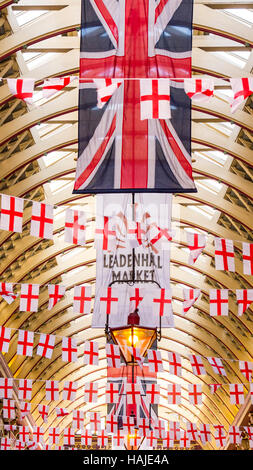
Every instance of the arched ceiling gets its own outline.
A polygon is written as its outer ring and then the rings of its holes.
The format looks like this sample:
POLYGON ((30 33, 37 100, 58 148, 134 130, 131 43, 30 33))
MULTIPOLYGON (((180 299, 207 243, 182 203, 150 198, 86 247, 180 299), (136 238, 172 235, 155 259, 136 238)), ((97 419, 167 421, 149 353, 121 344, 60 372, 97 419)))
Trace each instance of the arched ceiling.
MULTIPOLYGON (((4 232, 0 234, 1 281, 39 283, 43 287, 38 313, 20 313, 16 302, 9 306, 2 301, 0 305, 1 324, 16 329, 20 328, 57 335, 57 344, 52 360, 38 357, 26 358, 16 355, 16 334, 12 338, 9 353, 4 356, 14 377, 35 379, 32 403, 32 415, 38 425, 43 423, 36 406, 44 400, 44 379, 77 380, 79 385, 77 397, 74 402, 60 402, 70 411, 81 407, 84 411, 99 410, 105 415, 104 393, 106 380, 105 338, 103 330, 91 329, 91 315, 85 317, 72 311, 72 291, 74 285, 90 281, 95 291, 95 251, 93 246, 95 215, 95 197, 72 194, 77 154, 77 133, 78 79, 50 100, 42 100, 40 85, 45 78, 70 74, 78 75, 79 54, 80 0, 21 0, 17 3, 0 0, 0 76, 4 78, 22 76, 36 78, 36 104, 31 107, 11 96, 4 80, 0 87, 0 157, 2 173, 0 192, 40 201, 46 201, 58 205, 53 242, 29 236, 30 204, 25 205, 23 234, 4 232), (63 242, 64 210, 71 205, 82 207, 88 212, 90 227, 87 246, 77 248, 63 242), (78 363, 66 363, 61 362, 60 337, 74 335, 77 339, 80 351, 78 363), (100 353, 99 367, 83 366, 81 346, 87 338, 99 341, 100 353), (47 310, 46 284, 52 282, 67 285, 67 296, 50 311, 47 310), (99 400, 97 404, 84 404, 82 388, 85 381, 97 381, 99 388, 99 400)), ((229 99, 231 95, 228 77, 251 76, 253 64, 253 2, 221 0, 194 0, 193 73, 215 76, 215 96, 209 104, 193 105, 192 140, 193 170, 198 193, 175 195, 173 199, 173 221, 177 234, 171 257, 171 276, 174 302, 175 328, 163 330, 160 345, 166 371, 158 378, 162 389, 159 415, 167 420, 179 417, 183 427, 186 421, 224 424, 226 428, 236 419, 239 407, 230 404, 228 383, 246 382, 238 367, 238 359, 252 361, 252 308, 239 318, 234 294, 230 306, 229 317, 214 318, 209 316, 208 292, 211 287, 232 289, 253 287, 251 277, 243 275, 242 264, 241 241, 253 241, 252 232, 253 101, 251 96, 235 114, 230 113, 229 99), (214 269, 213 236, 230 238, 235 241, 237 273, 224 273, 214 269), (207 375, 197 379, 192 373, 188 357, 191 352, 207 357, 211 355, 223 358, 228 376, 220 380, 207 364, 207 375), (203 255, 193 267, 188 265, 188 255, 182 230, 188 226, 208 234, 208 243, 203 255), (182 317, 182 286, 200 287, 202 295, 187 315, 182 317), (178 352, 183 357, 183 377, 179 378, 168 374, 167 350, 178 352), (166 391, 168 382, 181 383, 183 391, 182 405, 174 407, 167 404, 166 391), (187 397, 187 385, 201 381, 203 387, 203 404, 197 407, 190 404, 187 397), (211 394, 208 384, 218 382, 225 384, 215 395, 211 394)), ((56 423, 63 428, 71 424, 71 414, 56 423)), ((45 428, 56 425, 55 414, 51 413, 45 428)), ((213 440, 207 448, 216 448, 213 440)))

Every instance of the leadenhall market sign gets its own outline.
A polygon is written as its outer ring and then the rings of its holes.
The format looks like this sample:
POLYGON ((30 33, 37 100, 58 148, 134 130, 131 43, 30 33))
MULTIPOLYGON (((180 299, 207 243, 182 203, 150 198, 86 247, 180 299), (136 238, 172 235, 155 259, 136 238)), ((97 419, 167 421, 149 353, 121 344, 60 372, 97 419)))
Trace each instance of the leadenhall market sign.
POLYGON ((134 266, 135 278, 135 282, 155 281, 155 271, 163 268, 162 264, 162 260, 160 255, 156 255, 152 253, 130 253, 128 254, 104 254, 103 261, 103 268, 111 270, 111 276, 112 281, 131 281, 133 278, 133 268, 134 266))

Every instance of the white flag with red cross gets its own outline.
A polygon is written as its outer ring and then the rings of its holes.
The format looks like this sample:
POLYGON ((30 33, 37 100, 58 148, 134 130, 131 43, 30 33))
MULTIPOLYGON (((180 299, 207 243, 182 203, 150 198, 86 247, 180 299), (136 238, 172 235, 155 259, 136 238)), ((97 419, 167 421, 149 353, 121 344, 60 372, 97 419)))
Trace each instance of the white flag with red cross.
POLYGON ((123 427, 122 432, 124 435, 128 435, 134 433, 135 427, 135 418, 131 416, 123 416, 122 419, 122 425, 123 427))
POLYGON ((31 434, 31 430, 30 430, 29 426, 19 426, 19 439, 21 442, 25 442, 25 443, 29 442, 31 434))
POLYGON ((240 404, 240 405, 244 404, 245 399, 244 394, 244 389, 243 384, 229 384, 230 400, 232 405, 233 404, 240 404))
POLYGON ((114 93, 119 87, 123 81, 124 80, 109 78, 105 78, 107 79, 93 79, 97 89, 97 107, 100 109, 108 102, 114 93))
POLYGON ((119 402, 119 385, 116 383, 111 382, 106 384, 106 403, 110 404, 119 402))
POLYGON ((141 392, 140 385, 135 383, 127 383, 126 386, 126 400, 128 405, 139 405, 141 401, 141 392))
POLYGON ((169 430, 174 440, 179 440, 180 438, 180 423, 177 421, 170 421, 169 424, 169 430))
POLYGON ((97 436, 97 445, 102 448, 107 446, 108 444, 108 437, 106 432, 103 428, 97 436))
POLYGON ((125 436, 121 430, 117 430, 119 431, 115 431, 115 433, 113 433, 112 440, 113 444, 113 448, 116 450, 117 448, 117 450, 125 448, 124 445, 125 440, 125 436))
POLYGON ((20 402, 20 416, 22 421, 29 413, 31 413, 31 403, 27 402, 20 402))
POLYGON ((253 289, 236 289, 236 296, 238 307, 238 316, 242 316, 245 311, 246 311, 253 301, 253 289))
POLYGON ((0 225, 0 229, 3 230, 21 233, 22 231, 23 212, 24 208, 24 199, 3 194, 1 196, 1 212, 0 225))
POLYGON ((60 407, 56 407, 55 410, 57 418, 68 416, 69 413, 67 409, 65 408, 60 407))
POLYGON ((216 383, 214 384, 209 384, 209 387, 212 394, 215 394, 217 390, 221 387, 222 387, 222 384, 216 383))
POLYGON ((185 78, 184 81, 184 89, 189 98, 196 102, 200 103, 201 102, 208 102, 213 95, 214 91, 214 82, 213 78, 202 78, 198 79, 194 78, 185 78))
POLYGON ((83 211, 68 208, 66 211, 65 216, 64 240, 64 241, 75 245, 79 245, 84 246, 86 243, 86 213, 83 211))
POLYGON ((139 435, 144 437, 148 434, 147 433, 151 428, 150 424, 149 419, 145 418, 139 418, 141 417, 137 418, 137 422, 138 430, 139 435))
POLYGON ((169 373, 177 376, 180 377, 182 376, 182 365, 181 356, 177 353, 173 353, 175 352, 168 351, 169 370, 169 373))
POLYGON ((89 365, 98 365, 99 363, 99 346, 97 342, 91 341, 86 341, 84 344, 84 364, 89 365))
POLYGON ((181 386, 180 384, 170 383, 169 382, 167 390, 168 402, 170 404, 181 404, 181 386))
POLYGON ((193 374, 196 375, 206 375, 206 371, 203 362, 202 357, 198 355, 189 355, 189 359, 192 367, 193 374))
POLYGON ((187 421, 186 425, 186 429, 188 437, 190 440, 191 441, 197 441, 198 439, 198 432, 197 425, 194 423, 187 421))
POLYGON ((8 437, 2 437, 1 440, 0 446, 0 450, 5 451, 11 450, 12 448, 12 440, 8 437))
POLYGON ((147 431, 145 438, 146 442, 146 445, 148 449, 152 449, 156 447, 157 445, 157 440, 156 436, 155 436, 153 431, 149 430, 151 431, 147 431))
POLYGON ((32 396, 32 392, 33 380, 29 379, 19 379, 18 394, 18 398, 21 400, 26 400, 31 401, 32 396))
POLYGON ((231 444, 240 445, 242 438, 241 433, 242 435, 242 433, 239 426, 229 426, 229 430, 228 434, 229 438, 229 441, 231 444))
POLYGON ((170 104, 170 79, 140 79, 140 104, 141 120, 148 119, 170 119, 171 115, 170 104))
POLYGON ((159 404, 160 398, 160 385, 158 384, 147 384, 146 387, 146 397, 148 401, 148 403, 153 404, 159 404))
POLYGON ((65 294, 66 288, 65 286, 56 284, 49 284, 48 287, 49 302, 48 303, 48 310, 50 310, 61 300, 62 300, 65 294))
POLYGON ((0 377, 0 399, 4 398, 6 399, 10 399, 12 398, 13 390, 13 378, 0 377))
POLYGON ((251 382, 252 378, 253 366, 253 362, 245 361, 239 361, 239 368, 241 373, 246 377, 247 381, 251 382))
POLYGON ((34 426, 33 429, 33 440, 38 443, 39 443, 43 442, 44 434, 44 429, 42 427, 38 426, 34 426))
POLYGON ((118 433, 118 419, 112 412, 111 414, 106 416, 106 423, 105 421, 106 429, 107 433, 112 434, 114 435, 118 433))
POLYGON ((153 313, 157 318, 165 316, 169 316, 171 317, 173 313, 172 310, 172 300, 171 289, 158 288, 154 288, 149 290, 149 294, 150 300, 152 304, 153 313))
POLYGON ((91 446, 92 444, 92 434, 89 429, 84 429, 86 430, 82 431, 81 436, 81 445, 87 446, 91 446))
POLYGON ((242 255, 243 259, 243 273, 247 275, 253 275, 253 244, 243 242, 242 247, 243 245, 243 251, 242 255))
POLYGON ((234 245, 233 240, 231 240, 220 238, 216 238, 214 239, 215 251, 215 266, 216 270, 223 270, 233 272, 235 272, 235 262, 234 245))
POLYGON ((151 223, 147 228, 147 236, 148 246, 152 245, 151 246, 158 251, 166 250, 170 250, 171 246, 171 240, 172 242, 174 235, 175 237, 175 233, 174 231, 170 231, 168 227, 160 227, 162 226, 155 224, 157 223, 151 223))
POLYGON ((2 412, 3 418, 4 418, 11 421, 11 420, 15 419, 16 415, 15 406, 15 400, 3 399, 2 404, 2 412))
POLYGON ((30 230, 30 234, 36 237, 48 239, 53 239, 53 214, 54 206, 49 204, 41 203, 33 200, 32 206, 31 225, 30 230))
POLYGON ((232 100, 231 103, 231 112, 234 113, 240 106, 249 96, 253 94, 253 78, 251 77, 247 77, 245 78, 230 78, 230 84, 234 95, 232 100))
POLYGON ((74 447, 75 441, 75 430, 72 428, 65 428, 63 434, 63 441, 64 445, 68 446, 73 445, 74 447))
POLYGON ((213 426, 215 430, 214 436, 217 447, 220 448, 224 446, 226 442, 226 433, 223 425, 213 425, 213 426))
POLYGON ((97 432, 101 430, 101 416, 100 412, 89 412, 89 427, 91 431, 97 432))
POLYGON ((78 358, 77 355, 77 344, 75 338, 65 337, 63 337, 62 340, 62 360, 65 362, 76 362, 78 358))
POLYGON ((41 333, 40 335, 39 342, 37 348, 36 354, 43 357, 50 359, 52 358, 53 350, 54 350, 55 342, 56 337, 53 335, 41 333))
POLYGON ((33 312, 37 312, 38 310, 39 298, 39 294, 40 286, 37 284, 21 284, 20 299, 19 311, 33 312))
POLYGON ((74 76, 67 76, 65 77, 55 77, 49 78, 44 81, 42 85, 42 88, 43 98, 49 98, 60 91, 67 86, 78 77, 74 76))
POLYGON ((188 393, 189 401, 191 404, 198 405, 202 404, 202 385, 200 384, 189 384, 188 387, 188 393))
POLYGON ((214 372, 215 373, 224 376, 226 376, 226 372, 225 370, 221 359, 216 357, 207 357, 207 359, 212 368, 214 372))
POLYGON ((210 289, 209 293, 210 315, 213 316, 228 316, 228 310, 229 312, 228 305, 228 289, 210 289))
POLYGON ((187 288, 183 288, 183 296, 184 300, 183 305, 183 314, 185 315, 188 311, 194 304, 199 297, 201 292, 200 289, 194 289, 190 288, 190 289, 187 288))
POLYGON ((143 367, 144 359, 144 358, 145 357, 141 356, 140 349, 135 347, 127 346, 127 348, 131 355, 141 368, 143 367))
POLYGON ((181 430, 180 432, 180 436, 179 445, 181 449, 186 448, 190 448, 190 440, 189 438, 186 430, 181 430))
POLYGON ((130 312, 132 312, 136 309, 140 307, 139 306, 144 299, 146 293, 146 289, 143 287, 137 287, 139 288, 134 287, 130 286, 132 287, 128 287, 128 293, 130 301, 130 312))
POLYGON ((28 103, 28 104, 32 104, 33 102, 34 88, 35 84, 35 80, 31 78, 8 78, 7 81, 8 86, 11 93, 15 98, 22 100, 28 103))
POLYGON ((207 240, 206 239, 206 235, 192 232, 186 231, 187 243, 187 245, 190 251, 188 263, 192 266, 196 261, 204 249, 206 245, 207 240))
POLYGON ((49 411, 49 407, 48 405, 40 404, 38 406, 38 411, 43 420, 43 422, 47 423, 48 419, 49 411))
POLYGON ((108 367, 119 368, 121 367, 121 362, 120 349, 118 345, 110 344, 107 343, 106 346, 106 354, 108 367))
POLYGON ((49 443, 50 445, 57 444, 55 445, 59 444, 60 434, 60 428, 58 427, 50 427, 49 430, 49 443))
POLYGON ((34 332, 32 332, 24 330, 19 330, 18 332, 17 355, 22 355, 32 357, 33 355, 34 332))
POLYGON ((109 251, 113 251, 116 247, 116 237, 115 222, 113 218, 112 217, 104 216, 105 217, 96 220, 95 239, 95 246, 97 250, 109 251))
POLYGON ((72 421, 72 425, 74 429, 84 429, 84 422, 85 416, 84 411, 75 409, 73 410, 72 421))
POLYGON ((163 372, 163 363, 161 355, 161 352, 157 350, 149 349, 147 352, 148 361, 148 365, 150 372, 163 372))
POLYGON ((76 313, 90 314, 91 312, 92 290, 92 286, 87 284, 83 284, 85 285, 76 286, 74 287, 73 308, 73 312, 76 313))
POLYGON ((12 330, 3 326, 0 326, 0 352, 8 353, 10 342, 11 336, 11 332, 12 330))
POLYGON ((14 301, 18 296, 18 294, 15 294, 13 290, 13 283, 0 282, 0 295, 9 305, 14 302, 14 301))
POLYGON ((59 382, 57 381, 46 380, 45 388, 46 390, 46 400, 49 401, 54 401, 59 400, 59 382))
POLYGON ((65 400, 73 401, 75 400, 78 386, 78 383, 74 381, 65 381, 64 383, 64 387, 62 393, 62 399, 65 400))
POLYGON ((97 402, 98 398, 98 384, 93 382, 88 382, 90 383, 86 383, 84 389, 84 399, 87 404, 87 402, 91 403, 90 402, 94 403, 97 402))
POLYGON ((207 444, 206 443, 211 441, 211 434, 210 425, 208 424, 203 423, 199 423, 199 431, 198 435, 200 440, 203 445, 207 444))

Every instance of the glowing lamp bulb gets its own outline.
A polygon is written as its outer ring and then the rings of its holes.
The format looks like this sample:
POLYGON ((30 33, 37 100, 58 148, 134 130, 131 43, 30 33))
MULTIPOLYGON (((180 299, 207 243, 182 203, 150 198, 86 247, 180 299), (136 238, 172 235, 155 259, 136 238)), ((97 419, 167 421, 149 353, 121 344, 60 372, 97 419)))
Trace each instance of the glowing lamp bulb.
POLYGON ((130 335, 128 339, 128 340, 131 345, 136 346, 136 343, 137 345, 139 339, 137 335, 130 335))

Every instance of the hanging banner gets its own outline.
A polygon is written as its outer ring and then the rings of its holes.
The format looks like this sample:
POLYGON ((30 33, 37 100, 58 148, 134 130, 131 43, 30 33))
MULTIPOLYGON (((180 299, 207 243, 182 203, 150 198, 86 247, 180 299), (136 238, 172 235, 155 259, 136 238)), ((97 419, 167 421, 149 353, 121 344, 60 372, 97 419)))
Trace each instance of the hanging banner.
POLYGON ((149 194, 136 194, 134 206, 131 194, 107 194, 97 196, 96 237, 97 254, 96 259, 96 291, 92 321, 92 328, 104 328, 106 323, 111 327, 121 327, 127 324, 128 315, 138 307, 140 318, 140 325, 148 327, 159 327, 160 323, 164 327, 174 327, 172 312, 161 317, 153 307, 151 297, 154 291, 161 288, 166 290, 166 296, 170 290, 170 250, 171 208, 172 196, 167 194, 153 194, 151 199, 149 194), (111 310, 106 311, 104 307, 106 303, 100 299, 106 299, 106 295, 114 296, 115 292, 117 301, 111 302, 113 306, 111 310), (136 293, 143 297, 140 303, 136 304, 136 293), (105 292, 111 286, 111 293, 105 292), (139 288, 139 292, 134 291, 139 288))
POLYGON ((177 77, 182 78, 191 76, 192 28, 192 20, 193 0, 82 0, 81 25, 80 72, 80 78, 104 78, 121 77, 125 78, 164 77, 177 77))
POLYGON ((153 79, 147 89, 151 89, 151 94, 144 97, 141 90, 143 80, 125 80, 115 86, 104 87, 104 105, 98 100, 97 85, 98 79, 87 83, 80 83, 79 100, 79 135, 78 156, 75 181, 73 193, 95 193, 132 192, 177 193, 196 192, 192 174, 191 145, 191 101, 184 91, 184 82, 170 80, 168 84, 169 96, 159 92, 161 79, 153 79), (143 118, 141 111, 141 102, 144 98, 147 106, 149 101, 153 108, 159 110, 162 99, 170 111, 171 119, 159 119, 160 113, 152 113, 156 118, 143 118))

